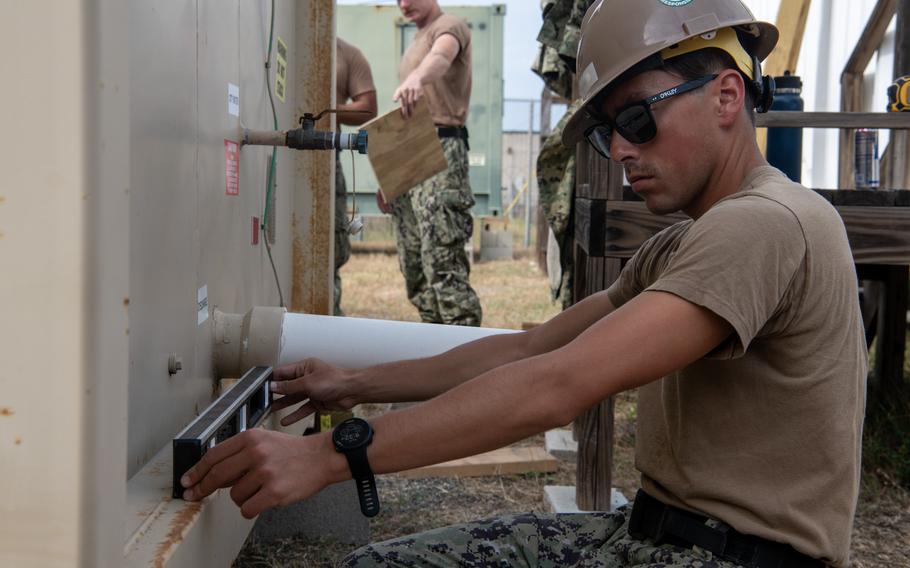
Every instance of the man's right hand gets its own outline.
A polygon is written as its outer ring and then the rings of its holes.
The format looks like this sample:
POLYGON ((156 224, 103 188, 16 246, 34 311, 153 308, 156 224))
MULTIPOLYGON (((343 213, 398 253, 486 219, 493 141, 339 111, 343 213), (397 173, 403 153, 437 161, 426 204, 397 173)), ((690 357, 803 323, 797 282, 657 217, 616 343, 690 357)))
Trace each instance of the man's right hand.
POLYGON ((381 192, 382 191, 377 190, 376 195, 376 199, 377 205, 380 211, 385 214, 391 214, 392 210, 391 206, 386 202, 381 192))
POLYGON ((351 391, 351 371, 325 362, 315 358, 309 358, 296 363, 277 368, 271 383, 271 392, 284 396, 272 403, 272 411, 279 411, 296 404, 303 403, 299 408, 281 420, 282 426, 288 426, 304 418, 317 411, 336 410, 348 410, 360 402, 351 391))

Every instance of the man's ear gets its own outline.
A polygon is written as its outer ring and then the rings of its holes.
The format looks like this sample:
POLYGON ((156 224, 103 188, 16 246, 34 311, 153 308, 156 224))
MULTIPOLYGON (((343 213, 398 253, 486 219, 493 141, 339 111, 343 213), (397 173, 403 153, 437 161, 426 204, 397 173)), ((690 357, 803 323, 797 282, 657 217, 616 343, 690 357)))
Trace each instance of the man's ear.
POLYGON ((746 87, 742 75, 736 71, 731 69, 727 69, 720 72, 716 80, 718 96, 717 113, 722 125, 727 126, 731 125, 742 111, 745 103, 746 95, 746 87))

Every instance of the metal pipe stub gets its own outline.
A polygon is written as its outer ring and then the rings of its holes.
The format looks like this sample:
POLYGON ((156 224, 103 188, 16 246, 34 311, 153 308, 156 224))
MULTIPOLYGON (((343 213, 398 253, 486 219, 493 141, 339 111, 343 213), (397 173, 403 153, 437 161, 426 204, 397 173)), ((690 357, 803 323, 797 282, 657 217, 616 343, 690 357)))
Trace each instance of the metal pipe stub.
POLYGON ((213 314, 214 326, 213 351, 216 374, 220 378, 237 377, 250 367, 261 366, 276 366, 278 362, 283 323, 286 309, 274 307, 256 307, 243 314, 232 314, 215 309, 213 314))

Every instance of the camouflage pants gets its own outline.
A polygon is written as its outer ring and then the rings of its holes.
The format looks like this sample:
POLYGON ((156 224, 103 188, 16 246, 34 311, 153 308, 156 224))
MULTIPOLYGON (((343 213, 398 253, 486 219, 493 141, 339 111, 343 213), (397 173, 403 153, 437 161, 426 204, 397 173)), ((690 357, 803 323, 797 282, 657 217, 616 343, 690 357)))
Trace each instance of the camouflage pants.
POLYGON ((712 554, 698 549, 685 549, 667 544, 658 546, 649 540, 639 541, 626 534, 631 507, 626 507, 614 513, 545 514, 523 514, 445 527, 410 536, 369 545, 357 550, 342 561, 342 566, 350 568, 383 567, 432 567, 439 568, 508 567, 549 568, 572 567, 699 568, 737 568, 737 564, 714 558, 712 554))
POLYGON ((335 205, 334 236, 334 303, 333 314, 337 316, 344 315, 340 307, 342 290, 341 279, 338 270, 349 260, 351 253, 351 248, 349 235, 347 231, 348 221, 346 210, 346 183, 341 165, 340 155, 336 155, 335 205))
POLYGON ((469 282, 470 266, 465 247, 472 235, 473 221, 470 210, 474 203, 468 176, 467 146, 464 140, 444 137, 441 141, 449 166, 447 170, 414 187, 407 193, 393 200, 391 205, 401 272, 404 276, 408 298, 417 309, 423 322, 475 326, 481 325, 482 311, 478 297, 469 282))

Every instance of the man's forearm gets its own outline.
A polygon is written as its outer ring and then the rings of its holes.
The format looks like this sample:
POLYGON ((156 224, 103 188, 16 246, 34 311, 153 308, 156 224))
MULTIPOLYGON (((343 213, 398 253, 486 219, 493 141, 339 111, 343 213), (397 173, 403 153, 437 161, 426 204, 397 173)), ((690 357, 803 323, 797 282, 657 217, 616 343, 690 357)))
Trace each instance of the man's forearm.
POLYGON ((349 103, 337 103, 335 108, 339 111, 336 115, 336 121, 338 125, 359 126, 375 117, 377 112, 376 107, 376 98, 375 91, 371 91, 357 96, 354 100, 349 103))
POLYGON ((398 402, 427 400, 495 368, 517 361, 550 352, 569 343, 600 319, 611 313, 614 309, 605 292, 587 298, 538 327, 526 332, 492 336, 470 342, 433 357, 395 362, 376 366, 354 372, 355 392, 361 393, 360 402, 398 402))
POLYGON ((431 51, 424 59, 418 67, 411 73, 411 77, 418 79, 421 85, 425 85, 434 81, 442 77, 451 65, 451 62, 442 54, 431 51))
POLYGON ((400 361, 378 365, 356 372, 357 391, 363 394, 360 402, 399 402, 428 400, 491 369, 522 358, 526 355, 526 333, 515 333, 487 337, 461 345, 439 355, 425 358, 400 361))

